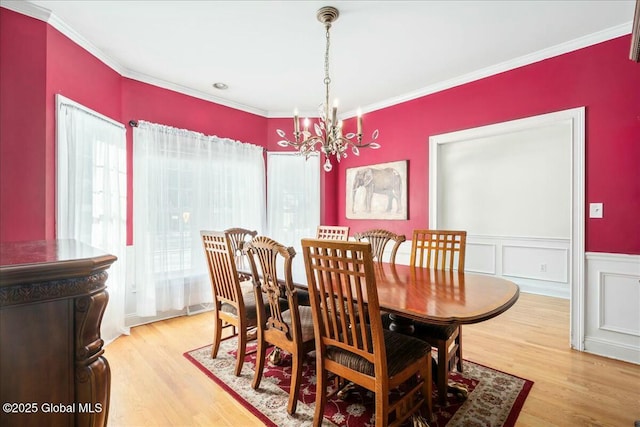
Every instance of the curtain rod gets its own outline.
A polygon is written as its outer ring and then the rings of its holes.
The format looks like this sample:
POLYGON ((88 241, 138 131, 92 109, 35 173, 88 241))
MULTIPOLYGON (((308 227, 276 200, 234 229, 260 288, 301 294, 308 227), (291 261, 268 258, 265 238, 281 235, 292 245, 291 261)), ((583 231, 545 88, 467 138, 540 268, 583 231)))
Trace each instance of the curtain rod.
POLYGON ((77 110, 101 120, 106 122, 114 126, 124 129, 125 127, 123 124, 111 118, 89 108, 60 94, 56 94, 57 111, 61 107, 68 107, 77 110))
MULTIPOLYGON (((236 141, 229 138, 225 138, 215 137, 218 138, 223 139, 227 139, 231 140, 235 142, 238 142, 242 144, 247 144, 262 148, 262 150, 266 152, 267 151, 265 147, 261 147, 261 146, 249 143, 245 143, 240 141, 236 141)), ((138 127, 138 121, 132 119, 127 123, 132 127, 138 127)), ((209 136, 202 134, 202 137, 207 138, 209 138, 209 136)), ((196 132, 194 131, 188 131, 191 132, 196 132)))

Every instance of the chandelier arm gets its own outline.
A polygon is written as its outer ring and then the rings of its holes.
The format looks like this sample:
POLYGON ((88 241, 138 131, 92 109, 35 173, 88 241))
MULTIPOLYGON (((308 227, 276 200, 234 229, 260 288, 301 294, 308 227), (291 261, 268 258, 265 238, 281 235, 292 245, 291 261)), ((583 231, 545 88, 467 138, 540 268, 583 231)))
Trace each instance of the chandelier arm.
POLYGON ((342 143, 339 145, 345 145, 343 146, 348 147, 350 145, 360 148, 364 148, 368 147, 375 142, 371 141, 367 143, 363 143, 360 141, 356 142, 346 138, 347 137, 338 137, 340 138, 336 138, 336 141, 342 143))
POLYGON ((324 139, 318 136, 311 136, 299 142, 292 141, 288 139, 283 140, 289 145, 296 148, 305 147, 310 147, 314 146, 319 143, 324 143, 324 139))

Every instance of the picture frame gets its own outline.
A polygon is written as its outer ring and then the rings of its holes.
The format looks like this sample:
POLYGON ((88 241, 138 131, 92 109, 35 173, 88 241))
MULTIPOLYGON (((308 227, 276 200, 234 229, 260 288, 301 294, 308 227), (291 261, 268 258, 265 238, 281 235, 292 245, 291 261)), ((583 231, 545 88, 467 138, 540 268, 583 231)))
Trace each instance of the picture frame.
POLYGON ((635 10, 632 27, 631 43, 630 50, 630 59, 635 62, 640 62, 640 0, 636 0, 635 10))
POLYGON ((407 199, 408 191, 407 170, 408 160, 396 161, 346 169, 346 204, 346 219, 368 219, 407 220, 407 199))

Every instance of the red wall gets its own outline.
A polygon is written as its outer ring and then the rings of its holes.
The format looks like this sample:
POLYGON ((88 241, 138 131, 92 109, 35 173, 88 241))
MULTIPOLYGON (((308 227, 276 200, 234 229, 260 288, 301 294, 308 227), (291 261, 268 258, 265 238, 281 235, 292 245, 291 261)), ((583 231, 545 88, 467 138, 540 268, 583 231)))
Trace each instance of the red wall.
POLYGON ((428 138, 434 135, 582 106, 586 106, 586 202, 604 202, 604 219, 586 219, 586 251, 640 254, 640 65, 629 60, 630 35, 619 38, 404 103, 367 114, 364 118, 365 133, 379 127, 382 149, 363 151, 359 157, 350 157, 341 164, 338 174, 338 191, 335 197, 339 225, 349 225, 354 232, 376 227, 384 227, 410 236, 414 228, 428 228, 428 138), (402 221, 347 220, 345 216, 345 168, 404 159, 409 159, 409 220, 402 221))
MULTIPOLYGON (((43 22, 0 7, 0 115, 0 203, 0 241, 12 241, 55 238, 55 95, 59 93, 125 125, 131 120, 145 120, 265 146, 268 123, 266 118, 177 93, 172 91, 124 78, 55 29, 43 22)), ((132 244, 132 177, 135 172, 132 162, 132 132, 127 124, 128 171, 128 244, 132 244)))
POLYGON ((0 241, 25 240, 43 238, 47 233, 46 209, 46 187, 45 114, 46 62, 46 42, 47 24, 1 8, 0 9, 0 241))
POLYGON ((46 180, 45 221, 47 225, 47 232, 44 237, 48 239, 55 238, 55 175, 55 140, 56 94, 60 94, 104 115, 117 121, 121 121, 121 79, 120 75, 55 29, 47 25, 47 59, 46 78, 47 84, 45 98, 45 122, 46 180))
MULTIPOLYGON (((410 235, 412 230, 428 226, 428 138, 433 135, 586 105, 586 202, 604 202, 604 219, 586 219, 586 251, 640 254, 640 140, 640 65, 628 60, 630 36, 625 36, 577 51, 367 114, 364 119, 365 132, 380 129, 381 150, 364 150, 359 158, 350 156, 322 178, 322 223, 350 225, 353 232, 379 226, 410 235), (409 220, 403 221, 346 220, 345 215, 345 171, 348 167, 409 159, 409 220)), ((152 121, 265 146, 271 150, 278 150, 276 128, 290 129, 290 119, 268 119, 121 77, 115 72, 43 22, 0 8, 0 241, 52 238, 55 234, 54 94, 59 93, 126 124, 131 119, 152 121)), ((131 154, 131 128, 127 127, 128 149, 131 154)), ((129 158, 130 172, 135 172, 129 158)))

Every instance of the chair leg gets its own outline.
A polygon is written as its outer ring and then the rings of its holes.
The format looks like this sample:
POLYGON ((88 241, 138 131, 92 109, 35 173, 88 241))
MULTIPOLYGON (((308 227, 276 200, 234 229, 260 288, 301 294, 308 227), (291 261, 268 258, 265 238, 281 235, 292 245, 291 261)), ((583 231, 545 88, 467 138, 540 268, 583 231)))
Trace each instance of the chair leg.
POLYGON ((447 359, 448 351, 446 344, 446 340, 438 346, 438 350, 437 385, 438 389, 439 401, 441 405, 446 405, 447 396, 448 376, 449 368, 447 359))
POLYGON ((288 413, 292 415, 296 412, 299 391, 301 385, 303 358, 300 353, 302 351, 298 351, 292 358, 292 382, 289 395, 288 408, 288 413))
POLYGON ((423 380, 423 388, 422 390, 427 408, 428 413, 427 413, 429 422, 431 422, 433 418, 432 388, 432 379, 431 375, 432 369, 432 358, 430 352, 426 359, 426 364, 421 368, 420 374, 423 380))
POLYGON ((252 383, 252 388, 256 389, 259 387, 263 373, 265 362, 266 348, 266 344, 263 339, 260 332, 258 332, 257 348, 256 355, 256 364, 253 382, 252 383))
POLYGON ((219 348, 221 342, 222 328, 222 320, 218 317, 216 312, 216 319, 214 323, 214 333, 212 350, 211 357, 216 359, 219 348))
POLYGON ((242 324, 239 328, 238 339, 238 347, 236 364, 235 375, 240 376, 244 361, 246 350, 247 337, 246 334, 246 327, 245 329, 242 324))
POLYGON ((389 417, 388 410, 389 412, 389 404, 388 389, 384 389, 379 392, 375 392, 375 426, 387 426, 389 417))
POLYGON ((327 383, 327 373, 324 369, 323 363, 321 359, 317 359, 316 362, 316 382, 316 397, 314 417, 313 423, 314 427, 319 427, 322 425, 324 410, 326 404, 327 398, 327 393, 326 389, 327 383))
POLYGON ((463 372, 463 364, 461 336, 462 334, 462 328, 460 325, 458 328, 458 336, 456 340, 457 348, 456 352, 457 360, 457 371, 461 373, 463 372))

